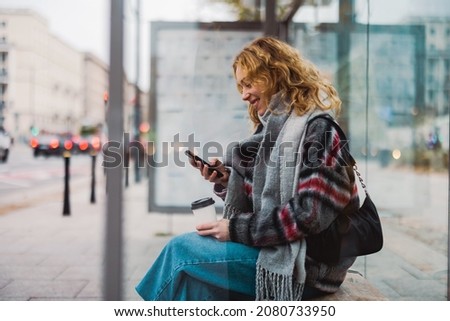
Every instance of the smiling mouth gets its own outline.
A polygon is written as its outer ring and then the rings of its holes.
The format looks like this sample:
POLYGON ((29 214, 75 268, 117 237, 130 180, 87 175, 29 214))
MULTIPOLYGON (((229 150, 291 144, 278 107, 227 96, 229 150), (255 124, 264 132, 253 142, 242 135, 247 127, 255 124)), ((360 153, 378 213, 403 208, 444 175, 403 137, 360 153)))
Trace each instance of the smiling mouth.
POLYGON ((259 99, 255 99, 255 100, 250 101, 250 104, 256 107, 255 105, 257 105, 259 101, 259 99))

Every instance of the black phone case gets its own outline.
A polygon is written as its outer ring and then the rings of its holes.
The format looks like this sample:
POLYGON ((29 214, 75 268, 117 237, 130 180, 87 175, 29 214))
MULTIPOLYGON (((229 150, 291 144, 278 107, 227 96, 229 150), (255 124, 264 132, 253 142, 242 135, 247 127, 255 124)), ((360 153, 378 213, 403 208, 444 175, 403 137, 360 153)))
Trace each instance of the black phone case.
POLYGON ((219 178, 223 176, 223 175, 220 171, 216 170, 215 169, 215 168, 211 166, 211 164, 206 161, 198 156, 193 154, 191 151, 187 150, 186 149, 185 153, 188 157, 195 161, 199 161, 203 163, 201 164, 208 166, 209 168, 209 172, 211 173, 215 171, 217 172, 217 177, 219 178))

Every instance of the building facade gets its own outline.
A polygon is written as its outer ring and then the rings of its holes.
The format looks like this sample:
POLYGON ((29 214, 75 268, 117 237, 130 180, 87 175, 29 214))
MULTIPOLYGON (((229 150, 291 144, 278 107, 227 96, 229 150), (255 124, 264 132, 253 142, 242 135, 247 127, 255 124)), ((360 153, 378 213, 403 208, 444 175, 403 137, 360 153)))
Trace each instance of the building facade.
POLYGON ((106 118, 108 93, 109 71, 108 65, 94 55, 89 53, 85 53, 84 58, 83 90, 83 96, 82 115, 81 119, 82 125, 87 125, 94 126, 103 124, 106 118))
MULTIPOLYGON (((36 134, 43 131, 56 132, 70 132, 76 134, 83 125, 94 126, 103 126, 107 115, 108 102, 104 98, 108 96, 109 74, 109 66, 93 54, 78 51, 57 37, 51 34, 47 21, 34 11, 23 9, 0 9, 0 125, 10 132, 12 136, 21 141, 27 141, 31 134, 36 134)), ((135 88, 125 77, 124 86, 124 114, 125 130, 129 129, 129 121, 132 117, 135 88)))
POLYGON ((436 116, 448 116, 449 112, 450 96, 449 97, 450 85, 450 19, 438 18, 415 18, 414 22, 424 24, 426 32, 426 83, 426 101, 428 109, 436 116))

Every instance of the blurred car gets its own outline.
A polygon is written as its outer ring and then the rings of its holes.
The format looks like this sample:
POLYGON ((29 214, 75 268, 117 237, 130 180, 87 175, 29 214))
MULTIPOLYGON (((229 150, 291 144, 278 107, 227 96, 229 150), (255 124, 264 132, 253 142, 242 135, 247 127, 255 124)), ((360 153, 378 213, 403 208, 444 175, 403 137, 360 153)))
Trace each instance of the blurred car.
POLYGON ((97 153, 100 151, 101 147, 101 141, 100 136, 96 135, 87 135, 83 136, 79 135, 80 136, 73 136, 72 140, 74 144, 74 149, 75 149, 77 153, 84 154, 90 154, 97 153))
POLYGON ((2 128, 0 128, 0 162, 2 162, 6 163, 13 140, 11 136, 2 128))
POLYGON ((78 135, 74 136, 73 140, 76 147, 77 152, 81 154, 88 154, 90 155, 99 153, 101 149, 101 132, 102 134, 101 127, 97 124, 93 124, 85 123, 80 127, 78 135))
POLYGON ((74 144, 72 140, 72 136, 69 134, 60 134, 44 133, 39 135, 35 136, 30 139, 30 145, 33 150, 34 157, 37 157, 41 155, 48 157, 49 156, 61 156, 64 151, 72 152, 74 148, 74 144))

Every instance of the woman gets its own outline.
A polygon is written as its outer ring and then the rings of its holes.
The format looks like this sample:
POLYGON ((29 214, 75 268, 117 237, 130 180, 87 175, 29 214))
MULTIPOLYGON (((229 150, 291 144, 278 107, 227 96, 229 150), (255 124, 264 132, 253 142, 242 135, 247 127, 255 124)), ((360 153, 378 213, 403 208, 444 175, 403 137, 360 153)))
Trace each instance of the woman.
POLYGON ((168 244, 136 289, 145 300, 305 300, 338 290, 355 258, 344 258, 335 264, 328 265, 313 259, 315 253, 307 253, 306 237, 326 229, 336 216, 347 211, 355 211, 360 205, 352 167, 345 166, 345 157, 340 148, 340 136, 329 121, 320 118, 312 120, 316 115, 327 114, 331 117, 338 115, 341 102, 335 90, 311 63, 302 58, 294 48, 272 37, 262 37, 249 44, 235 59, 233 68, 238 90, 248 104, 250 118, 255 126, 254 134, 242 141, 228 152, 223 161, 213 160, 216 171, 211 173, 199 161, 196 165, 204 178, 214 183, 214 192, 224 200, 224 219, 197 226, 197 233, 190 233, 176 237, 168 244), (223 177, 217 178, 217 171, 223 172, 223 177))

